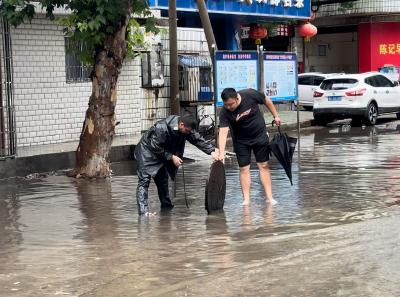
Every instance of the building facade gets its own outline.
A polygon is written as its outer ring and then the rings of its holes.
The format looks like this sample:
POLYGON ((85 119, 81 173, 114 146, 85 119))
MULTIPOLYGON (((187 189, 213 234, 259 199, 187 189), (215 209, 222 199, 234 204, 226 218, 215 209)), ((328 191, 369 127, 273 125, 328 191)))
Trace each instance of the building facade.
MULTIPOLYGON (((68 143, 70 149, 77 146, 91 90, 91 83, 89 79, 90 69, 84 65, 68 50, 70 46, 69 40, 63 35, 63 28, 40 13, 29 23, 23 24, 16 28, 9 26, 3 18, 0 23, 0 66, 1 70, 0 127, 0 160, 12 157, 26 156, 37 147, 37 154, 43 153, 42 147, 68 143)), ((143 86, 143 55, 133 59, 126 59, 118 83, 118 100, 116 110, 116 138, 138 139, 143 131, 150 127, 157 120, 165 117, 170 114, 169 101, 169 47, 168 28, 164 28, 154 45, 161 44, 162 72, 164 83, 161 88, 148 88, 143 86)), ((288 25, 310 17, 310 0, 287 0, 251 1, 207 1, 212 23, 219 49, 231 50, 243 48, 242 41, 249 37, 241 36, 243 26, 250 24, 280 23, 288 25)), ((178 18, 178 51, 180 55, 188 55, 204 57, 210 61, 207 44, 198 14, 195 0, 177 0, 178 18)), ((150 0, 155 16, 161 19, 167 16, 168 0, 150 0)), ((290 50, 292 45, 285 41, 279 50, 290 50)), ((58 10, 59 15, 65 15, 66 11, 58 10)), ((51 152, 61 152, 56 149, 51 152)))
MULTIPOLYGON (((311 0, 257 0, 253 1, 243 0, 219 0, 215 1, 206 1, 206 3, 218 48, 222 50, 241 50, 240 33, 242 27, 251 24, 261 24, 266 26, 278 23, 283 23, 288 24, 297 22, 299 20, 305 20, 310 18, 311 0)), ((201 27, 201 22, 197 10, 196 0, 177 0, 178 22, 178 26, 185 27, 201 27)), ((155 8, 160 10, 162 15, 167 17, 168 4, 168 0, 150 0, 150 5, 155 8)))
POLYGON ((305 44, 305 71, 311 71, 356 73, 370 71, 376 71, 384 65, 391 65, 400 66, 400 0, 391 1, 381 0, 356 0, 349 6, 342 6, 335 4, 321 6, 316 12, 316 18, 313 22, 318 28, 318 35, 305 44))
MULTIPOLYGON (((68 52, 68 40, 64 37, 62 28, 42 15, 38 15, 30 24, 23 24, 16 28, 10 27, 1 22, 1 46, 2 92, 1 125, 2 129, 0 145, 2 149, 2 155, 17 155, 27 147, 73 142, 77 144, 81 130, 91 90, 91 83, 88 77, 90 71, 76 61, 68 52), (15 131, 16 147, 15 152, 9 152, 10 130, 15 131), (14 127, 8 125, 8 119, 11 112, 15 118, 14 127), (6 87, 12 83, 13 87, 9 95, 6 87), (11 73, 10 81, 7 81, 7 71, 11 73), (12 101, 7 102, 8 95, 12 97, 12 101), (6 33, 9 29, 8 43, 6 33), (10 62, 8 71, 6 61, 10 62), (8 47, 7 55, 4 47, 8 47)), ((168 34, 164 32, 160 39, 163 51, 165 87, 160 90, 156 97, 154 90, 142 88, 141 57, 126 60, 122 69, 118 84, 118 101, 116 109, 117 120, 120 124, 116 126, 116 136, 135 137, 139 135, 157 120, 166 117, 169 113, 169 101, 168 97, 169 73, 168 34)), ((178 28, 178 49, 180 53, 188 53, 200 55, 209 53, 203 30, 198 28, 178 28)))

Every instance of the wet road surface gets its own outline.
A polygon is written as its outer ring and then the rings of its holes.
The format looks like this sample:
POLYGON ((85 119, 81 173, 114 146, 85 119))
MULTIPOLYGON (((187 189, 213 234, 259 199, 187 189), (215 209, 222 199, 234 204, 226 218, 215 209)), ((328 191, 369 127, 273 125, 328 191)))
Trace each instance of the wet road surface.
MULTIPOLYGON (((294 157, 292 187, 276 161, 271 162, 275 199, 280 203, 272 207, 265 203, 255 164, 253 165, 252 206, 243 206, 238 178, 238 167, 233 159, 226 162, 227 194, 224 214, 208 216, 204 208, 204 186, 210 164, 210 159, 185 165, 186 186, 190 209, 185 206, 182 174, 177 177, 177 196, 174 201, 176 206, 172 211, 149 218, 138 218, 135 199, 136 177, 131 174, 131 163, 114 164, 115 176, 110 180, 91 181, 70 179, 64 176, 51 176, 41 179, 0 181, 0 296, 256 296, 399 296, 400 236, 398 230, 400 219, 400 153, 400 127, 395 123, 384 123, 373 128, 352 128, 346 125, 307 129, 302 132, 300 141, 301 149, 294 157)), ((159 203, 153 183, 150 196, 152 210, 159 212, 159 203)))

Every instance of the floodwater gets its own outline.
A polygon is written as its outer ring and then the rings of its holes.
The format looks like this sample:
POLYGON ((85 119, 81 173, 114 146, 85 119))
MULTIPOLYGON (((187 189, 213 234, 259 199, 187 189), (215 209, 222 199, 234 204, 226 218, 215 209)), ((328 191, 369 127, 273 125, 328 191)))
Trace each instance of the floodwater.
POLYGON ((0 181, 0 296, 257 296, 399 296, 399 244, 400 158, 400 127, 395 123, 385 123, 372 128, 353 128, 348 125, 306 129, 301 133, 300 151, 295 153, 293 167, 293 187, 275 160, 271 161, 274 197, 280 203, 272 207, 265 203, 262 188, 257 175, 256 165, 252 167, 252 206, 242 206, 238 167, 233 159, 226 162, 227 193, 224 213, 208 216, 204 208, 204 189, 210 163, 210 159, 185 164, 185 185, 189 208, 185 205, 182 174, 178 174, 175 207, 171 212, 160 213, 156 189, 152 183, 150 192, 151 208, 158 213, 155 217, 138 218, 135 198, 136 178, 132 173, 132 163, 114 164, 115 175, 109 180, 76 180, 59 175, 37 179, 0 181))

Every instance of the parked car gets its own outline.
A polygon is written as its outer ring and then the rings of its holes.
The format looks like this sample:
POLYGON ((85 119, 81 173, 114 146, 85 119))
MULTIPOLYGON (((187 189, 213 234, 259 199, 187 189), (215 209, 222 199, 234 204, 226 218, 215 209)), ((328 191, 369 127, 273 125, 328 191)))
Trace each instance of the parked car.
POLYGON ((387 77, 394 82, 398 82, 400 79, 400 67, 390 64, 385 64, 385 65, 379 68, 378 71, 383 74, 387 77))
MULTIPOLYGON (((313 95, 315 90, 319 87, 323 80, 334 75, 339 75, 337 74, 327 74, 316 72, 312 72, 308 73, 303 73, 298 75, 298 101, 300 105, 306 110, 313 110, 313 104, 314 100, 313 95)), ((297 104, 297 102, 294 103, 297 104)))
POLYGON ((327 78, 314 93, 314 118, 316 122, 323 125, 334 119, 352 118, 353 122, 364 123, 368 125, 374 125, 379 115, 387 113, 397 113, 397 118, 400 118, 400 88, 397 83, 394 83, 384 75, 378 72, 367 72, 369 73, 341 75, 327 78))

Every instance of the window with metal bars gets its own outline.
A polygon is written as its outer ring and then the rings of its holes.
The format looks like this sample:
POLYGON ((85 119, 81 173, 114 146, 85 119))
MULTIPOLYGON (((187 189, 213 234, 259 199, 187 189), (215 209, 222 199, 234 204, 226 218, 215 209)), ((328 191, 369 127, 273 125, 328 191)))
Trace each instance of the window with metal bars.
POLYGON ((93 65, 87 65, 81 61, 79 57, 76 53, 77 49, 81 50, 85 49, 86 45, 82 42, 78 43, 72 41, 71 38, 65 37, 65 51, 66 55, 65 57, 66 75, 66 79, 67 83, 80 82, 86 82, 90 81, 90 74, 93 68, 93 65))
POLYGON ((207 56, 203 56, 196 54, 192 55, 186 54, 180 54, 178 57, 179 63, 178 67, 179 83, 179 88, 181 101, 211 101, 213 96, 212 89, 212 79, 211 62, 207 56))

